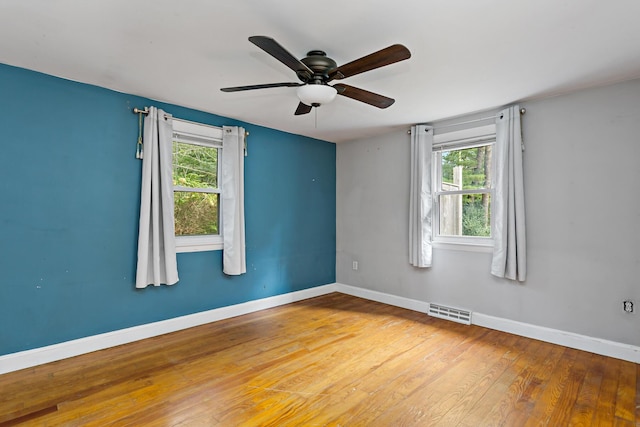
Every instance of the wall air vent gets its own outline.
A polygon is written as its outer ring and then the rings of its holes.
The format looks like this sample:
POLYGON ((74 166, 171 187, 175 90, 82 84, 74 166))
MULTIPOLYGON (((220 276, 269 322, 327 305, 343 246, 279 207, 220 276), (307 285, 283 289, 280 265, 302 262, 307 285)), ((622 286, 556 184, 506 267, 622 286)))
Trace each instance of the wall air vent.
POLYGON ((431 316, 453 321, 456 322, 469 325, 471 324, 471 312, 469 311, 453 308, 431 303, 429 305, 429 309, 428 314, 431 316))

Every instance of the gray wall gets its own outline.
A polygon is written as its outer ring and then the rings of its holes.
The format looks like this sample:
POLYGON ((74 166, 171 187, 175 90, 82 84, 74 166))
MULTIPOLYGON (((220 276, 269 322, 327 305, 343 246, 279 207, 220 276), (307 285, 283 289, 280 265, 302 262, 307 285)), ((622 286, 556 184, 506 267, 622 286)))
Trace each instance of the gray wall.
POLYGON ((528 109, 522 124, 526 146, 524 160, 528 243, 528 276, 523 285, 490 276, 491 253, 435 248, 432 269, 415 269, 408 264, 408 235, 409 137, 405 129, 384 136, 337 144, 337 282, 423 301, 439 303, 499 317, 634 345, 640 345, 640 137, 640 79, 613 85, 520 104, 528 109), (635 314, 626 314, 622 309, 623 299, 635 300, 635 314), (354 260, 359 263, 357 272, 351 269, 354 260))

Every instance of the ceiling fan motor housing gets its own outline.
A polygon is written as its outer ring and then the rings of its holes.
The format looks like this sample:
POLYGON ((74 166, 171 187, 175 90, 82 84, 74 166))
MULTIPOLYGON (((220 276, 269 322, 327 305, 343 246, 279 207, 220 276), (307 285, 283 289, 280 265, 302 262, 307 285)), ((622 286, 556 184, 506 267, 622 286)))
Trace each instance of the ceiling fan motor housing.
POLYGON ((328 72, 338 67, 337 63, 332 59, 326 56, 326 52, 319 50, 312 50, 307 53, 307 56, 300 61, 303 63, 315 73, 310 79, 305 80, 299 75, 302 81, 310 83, 325 83, 329 78, 328 72))

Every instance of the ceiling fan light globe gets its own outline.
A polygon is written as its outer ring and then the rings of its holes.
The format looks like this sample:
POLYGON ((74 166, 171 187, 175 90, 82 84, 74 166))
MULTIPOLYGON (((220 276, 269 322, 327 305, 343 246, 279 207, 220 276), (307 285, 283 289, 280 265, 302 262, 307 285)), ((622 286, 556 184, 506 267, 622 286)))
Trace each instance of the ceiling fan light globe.
POLYGON ((324 84, 308 84, 297 88, 297 95, 301 102, 309 106, 316 106, 325 104, 334 100, 337 94, 337 90, 331 86, 324 84))

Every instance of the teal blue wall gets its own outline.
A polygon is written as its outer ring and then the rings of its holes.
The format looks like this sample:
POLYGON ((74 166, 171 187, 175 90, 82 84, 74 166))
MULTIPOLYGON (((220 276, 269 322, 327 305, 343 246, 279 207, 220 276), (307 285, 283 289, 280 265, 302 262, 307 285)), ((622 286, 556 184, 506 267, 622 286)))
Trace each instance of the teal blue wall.
POLYGON ((0 355, 30 349, 115 330, 335 282, 335 224, 336 152, 334 144, 265 128, 201 112, 0 64, 0 355), (215 125, 243 125, 249 132, 249 156, 245 158, 245 187, 247 274, 233 277, 222 275, 221 251, 177 254, 180 282, 173 286, 150 287, 140 290, 134 289, 141 162, 134 157, 139 123, 131 108, 155 105, 179 118, 215 125))

